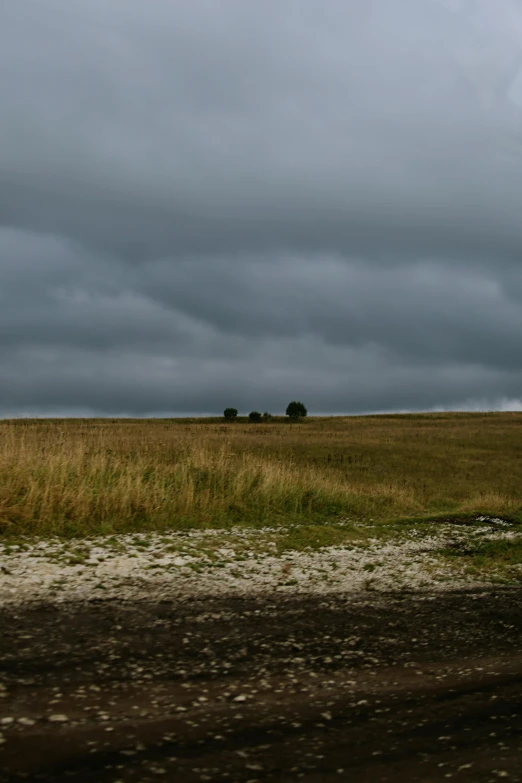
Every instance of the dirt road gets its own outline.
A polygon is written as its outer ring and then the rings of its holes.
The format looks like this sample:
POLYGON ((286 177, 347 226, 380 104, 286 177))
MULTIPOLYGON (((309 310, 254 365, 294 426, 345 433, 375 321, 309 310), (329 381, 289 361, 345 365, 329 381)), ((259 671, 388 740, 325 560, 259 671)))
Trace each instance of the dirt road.
POLYGON ((489 589, 478 591, 291 596, 287 595, 203 597, 133 602, 106 600, 14 607, 0 613, 0 736, 0 781, 93 781, 180 781, 280 782, 358 781, 522 781, 522 609, 520 589, 489 589))

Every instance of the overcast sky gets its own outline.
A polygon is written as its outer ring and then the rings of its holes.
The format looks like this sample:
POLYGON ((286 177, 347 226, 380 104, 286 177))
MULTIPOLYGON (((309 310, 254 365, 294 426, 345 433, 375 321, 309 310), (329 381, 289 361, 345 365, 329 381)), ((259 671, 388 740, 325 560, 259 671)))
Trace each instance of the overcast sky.
POLYGON ((0 0, 0 415, 176 415, 221 413, 225 406, 283 413, 289 400, 300 399, 316 414, 443 409, 522 409, 522 9, 516 0, 90 0, 0 0))

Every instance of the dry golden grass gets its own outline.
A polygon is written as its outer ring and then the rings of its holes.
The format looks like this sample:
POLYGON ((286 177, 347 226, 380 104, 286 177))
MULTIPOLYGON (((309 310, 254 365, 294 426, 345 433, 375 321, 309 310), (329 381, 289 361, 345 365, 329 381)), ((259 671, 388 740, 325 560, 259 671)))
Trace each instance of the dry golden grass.
POLYGON ((340 518, 386 520, 433 514, 482 513, 520 518, 522 510, 521 476, 522 414, 426 414, 422 415, 316 418, 295 425, 278 419, 268 424, 222 423, 218 420, 19 420, 0 423, 0 531, 8 535, 29 534, 79 535, 149 529, 293 523, 297 521, 334 522, 340 518))

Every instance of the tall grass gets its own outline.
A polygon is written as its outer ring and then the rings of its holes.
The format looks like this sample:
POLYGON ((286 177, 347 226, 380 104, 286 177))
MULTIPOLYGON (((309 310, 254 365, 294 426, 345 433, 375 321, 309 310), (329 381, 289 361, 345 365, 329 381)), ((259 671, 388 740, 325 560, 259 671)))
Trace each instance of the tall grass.
POLYGON ((455 416, 312 419, 296 426, 280 422, 262 425, 174 420, 22 420, 0 423, 0 533, 78 535, 148 529, 280 524, 299 521, 326 522, 344 517, 382 520, 433 513, 468 512, 519 515, 522 509, 519 438, 522 433, 522 417, 500 415, 492 417, 455 416))
POLYGON ((2 427, 0 462, 0 529, 9 533, 49 533, 70 535, 138 529, 225 526, 231 523, 257 525, 318 518, 331 519, 346 513, 364 515, 382 505, 400 512, 405 506, 415 510, 415 501, 401 488, 376 486, 372 492, 338 481, 334 472, 250 453, 235 451, 228 440, 218 446, 201 438, 194 440, 183 436, 153 443, 124 437, 128 433, 105 427, 81 433, 71 424, 62 429, 42 426, 24 430, 2 427))

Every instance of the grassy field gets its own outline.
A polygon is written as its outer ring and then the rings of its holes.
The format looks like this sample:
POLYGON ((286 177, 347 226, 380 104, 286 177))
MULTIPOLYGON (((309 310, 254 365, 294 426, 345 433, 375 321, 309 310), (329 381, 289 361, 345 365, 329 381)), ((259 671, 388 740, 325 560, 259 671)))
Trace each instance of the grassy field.
POLYGON ((279 418, 265 424, 250 424, 240 420, 226 425, 222 420, 17 420, 0 422, 0 536, 41 535, 77 536, 149 530, 215 527, 334 524, 342 520, 387 522, 445 515, 487 514, 522 520, 522 413, 469 413, 310 418, 296 425, 279 418))

